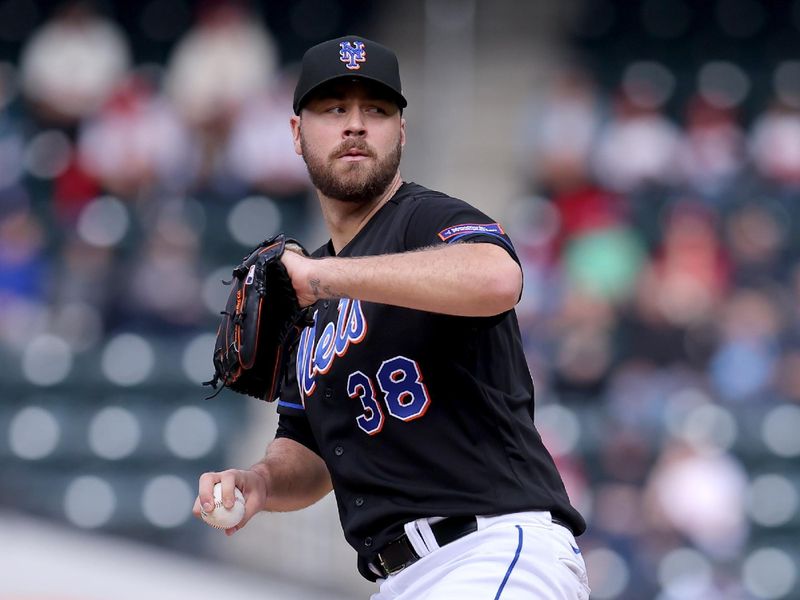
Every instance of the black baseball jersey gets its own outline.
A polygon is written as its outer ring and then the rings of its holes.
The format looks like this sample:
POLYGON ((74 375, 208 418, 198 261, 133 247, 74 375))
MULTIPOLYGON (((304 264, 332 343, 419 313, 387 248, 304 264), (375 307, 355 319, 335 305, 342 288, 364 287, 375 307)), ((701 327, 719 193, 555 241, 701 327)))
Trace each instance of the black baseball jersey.
MULTIPOLYGON (((559 474, 534 425, 533 387, 514 310, 490 318, 458 317, 350 299, 319 301, 315 307, 314 325, 303 331, 291 376, 278 402, 279 424, 276 436, 294 439, 322 457, 330 471, 345 537, 359 554, 362 575, 364 560, 373 560, 376 551, 403 533, 403 523, 429 516, 488 515, 528 510, 549 510, 570 525, 576 535, 584 532, 585 524, 579 513, 571 506, 559 474)), ((467 203, 412 183, 405 183, 338 254, 341 258, 396 253, 456 242, 485 242, 503 247, 519 263, 511 242, 500 225, 467 203)), ((315 257, 334 256, 331 242, 314 252, 315 257)))

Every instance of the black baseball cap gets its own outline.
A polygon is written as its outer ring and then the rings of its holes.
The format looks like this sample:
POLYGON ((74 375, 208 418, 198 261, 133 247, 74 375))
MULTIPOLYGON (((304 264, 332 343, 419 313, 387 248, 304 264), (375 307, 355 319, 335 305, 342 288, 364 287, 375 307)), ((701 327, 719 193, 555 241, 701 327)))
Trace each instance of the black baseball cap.
POLYGON ((359 78, 377 83, 387 88, 401 109, 407 107, 407 102, 402 94, 398 60, 394 52, 381 44, 369 40, 360 36, 349 35, 343 37, 323 42, 308 49, 303 56, 300 76, 295 89, 293 104, 294 113, 299 115, 301 108, 312 92, 320 86, 340 78, 359 78))

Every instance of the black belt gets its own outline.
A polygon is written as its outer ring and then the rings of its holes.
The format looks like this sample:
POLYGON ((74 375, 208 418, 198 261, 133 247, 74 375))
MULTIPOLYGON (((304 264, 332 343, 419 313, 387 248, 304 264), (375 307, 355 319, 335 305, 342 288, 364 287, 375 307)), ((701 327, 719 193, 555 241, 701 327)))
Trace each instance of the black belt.
MULTIPOLYGON (((385 546, 377 554, 377 564, 374 565, 383 577, 395 574, 417 561, 420 557, 415 551, 407 535, 403 535, 385 546)), ((477 519, 473 516, 467 517, 450 517, 430 524, 433 535, 440 547, 450 543, 473 532, 477 531, 477 519)))
MULTIPOLYGON (((404 534, 388 544, 377 553, 377 562, 372 564, 382 577, 396 574, 420 559, 407 536, 404 534)), ((450 517, 430 524, 432 532, 439 546, 443 546, 478 530, 476 516, 467 517, 450 517)), ((571 530, 568 524, 557 517, 553 517, 552 522, 571 530)))

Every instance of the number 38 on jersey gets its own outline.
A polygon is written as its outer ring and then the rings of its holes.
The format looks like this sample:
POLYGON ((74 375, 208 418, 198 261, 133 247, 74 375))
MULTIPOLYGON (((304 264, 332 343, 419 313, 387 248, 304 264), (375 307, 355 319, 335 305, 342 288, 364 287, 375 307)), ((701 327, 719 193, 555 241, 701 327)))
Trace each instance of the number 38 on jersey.
MULTIPOLYGON (((375 376, 382 395, 382 400, 389 415, 402 421, 411 421, 424 415, 430 403, 430 398, 417 363, 403 356, 399 356, 383 361, 375 376)), ((370 435, 375 435, 382 430, 386 418, 376 394, 372 379, 359 370, 348 376, 347 391, 349 397, 360 400, 364 410, 363 414, 357 418, 358 427, 370 435)))
MULTIPOLYGON (((349 397, 360 401, 364 411, 356 419, 359 428, 369 435, 375 435, 382 430, 387 415, 405 422, 424 416, 430 403, 430 397, 417 362, 404 356, 396 356, 382 362, 376 373, 368 373, 358 370, 348 375, 346 391, 349 397)), ((319 339, 315 345, 317 313, 314 317, 314 325, 305 329, 299 341, 297 359, 297 377, 301 395, 304 400, 312 395, 316 389, 316 376, 330 371, 336 358, 344 356, 351 345, 360 343, 366 337, 367 323, 359 300, 341 299, 338 305, 338 317, 336 323, 329 322, 322 331, 319 339)))

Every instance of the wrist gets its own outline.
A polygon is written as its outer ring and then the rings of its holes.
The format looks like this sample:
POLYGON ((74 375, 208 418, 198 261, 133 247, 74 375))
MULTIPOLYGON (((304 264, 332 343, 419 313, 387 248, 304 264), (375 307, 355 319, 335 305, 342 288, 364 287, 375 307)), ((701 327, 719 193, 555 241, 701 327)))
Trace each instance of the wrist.
POLYGON ((309 273, 309 284, 314 295, 317 300, 330 300, 351 297, 344 292, 342 284, 342 268, 346 260, 335 257, 329 257, 311 261, 312 263, 309 273))
POLYGON ((264 501, 262 510, 266 510, 267 508, 269 496, 269 492, 271 488, 271 479, 268 467, 262 461, 251 467, 251 471, 258 476, 262 490, 264 501))

